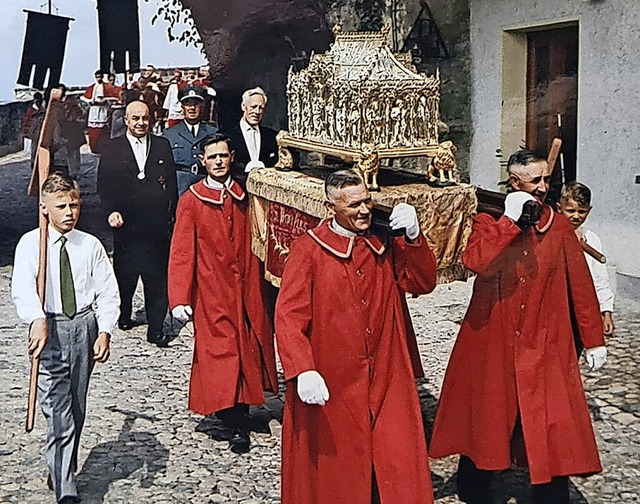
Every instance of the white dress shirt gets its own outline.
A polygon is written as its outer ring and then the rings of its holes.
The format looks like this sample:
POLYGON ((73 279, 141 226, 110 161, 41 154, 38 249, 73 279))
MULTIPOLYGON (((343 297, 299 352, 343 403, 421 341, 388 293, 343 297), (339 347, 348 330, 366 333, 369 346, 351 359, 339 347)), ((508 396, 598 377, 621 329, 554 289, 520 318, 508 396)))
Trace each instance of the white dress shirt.
MULTIPOLYGON (((72 230, 64 235, 67 239, 66 247, 71 266, 76 297, 76 304, 78 313, 93 305, 97 320, 99 332, 105 332, 112 334, 120 312, 119 308, 120 300, 118 287, 113 268, 104 248, 98 239, 92 235, 78 230, 72 230)), ((60 279, 60 267, 61 233, 49 226, 47 254, 46 288, 44 310, 37 294, 37 279, 39 256, 39 229, 35 229, 22 236, 16 248, 11 290, 12 298, 20 319, 29 325, 38 318, 45 318, 46 314, 62 314, 62 306, 60 279)))
POLYGON ((259 125, 252 126, 247 123, 243 117, 240 121, 240 126, 247 149, 250 157, 250 161, 245 168, 245 172, 249 172, 251 169, 258 168, 264 168, 265 165, 259 160, 261 145, 261 137, 259 125))
POLYGON ((196 137, 198 136, 200 127, 200 123, 199 122, 195 124, 190 124, 186 121, 184 121, 185 124, 188 130, 196 137))
MULTIPOLYGON (((594 284, 601 312, 609 311, 613 313, 614 295, 610 287, 609 280, 609 276, 606 264, 601 263, 584 251, 585 256, 594 284)), ((589 230, 580 230, 578 231, 582 232, 587 244, 604 254, 601 241, 595 233, 589 230)))
POLYGON ((132 135, 127 131, 126 136, 132 148, 138 168, 139 172, 138 178, 144 178, 145 172, 145 166, 147 158, 148 152, 148 134, 141 138, 136 137, 132 135))

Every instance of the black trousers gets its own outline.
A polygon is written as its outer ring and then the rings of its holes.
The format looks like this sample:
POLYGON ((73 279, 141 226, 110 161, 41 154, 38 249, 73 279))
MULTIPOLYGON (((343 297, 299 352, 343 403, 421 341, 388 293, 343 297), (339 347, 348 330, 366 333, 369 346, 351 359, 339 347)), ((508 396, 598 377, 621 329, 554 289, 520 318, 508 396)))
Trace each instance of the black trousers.
MULTIPOLYGON (((458 493, 460 500, 469 504, 494 504, 498 503, 493 487, 493 472, 479 469, 470 458, 461 455, 459 460, 457 481, 458 493)), ((555 477, 549 484, 532 485, 532 503, 537 504, 570 504, 569 498, 568 477, 555 477)))
POLYGON ((166 315, 168 306, 167 289, 167 275, 169 252, 169 242, 158 240, 143 241, 139 239, 128 239, 114 232, 114 269, 120 292, 121 310, 120 320, 131 320, 132 310, 132 302, 138 279, 142 277, 144 292, 145 309, 148 323, 148 337, 154 337, 162 334, 163 323, 166 315))

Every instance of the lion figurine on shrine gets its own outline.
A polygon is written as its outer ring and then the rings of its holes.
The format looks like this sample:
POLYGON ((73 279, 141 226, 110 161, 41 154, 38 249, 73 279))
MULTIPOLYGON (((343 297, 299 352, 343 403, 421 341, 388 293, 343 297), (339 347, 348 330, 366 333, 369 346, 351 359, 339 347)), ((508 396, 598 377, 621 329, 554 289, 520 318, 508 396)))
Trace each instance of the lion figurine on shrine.
POLYGON ((377 149, 366 143, 362 148, 360 158, 354 166, 357 169, 362 173, 365 184, 370 191, 381 191, 377 181, 377 178, 380 165, 380 158, 377 149))
POLYGON ((457 148, 452 141, 447 140, 439 144, 436 155, 432 159, 428 168, 428 184, 435 187, 444 187, 458 185, 453 174, 456 164, 456 158, 457 148))

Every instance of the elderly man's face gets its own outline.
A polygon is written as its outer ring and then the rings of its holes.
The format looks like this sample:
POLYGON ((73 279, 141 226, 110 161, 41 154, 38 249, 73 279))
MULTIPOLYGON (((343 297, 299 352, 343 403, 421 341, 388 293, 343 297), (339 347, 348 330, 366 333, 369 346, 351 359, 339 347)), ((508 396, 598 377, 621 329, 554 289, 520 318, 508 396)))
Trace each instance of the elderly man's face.
POLYGON ((511 185, 515 190, 527 192, 533 196, 541 203, 543 203, 549 190, 551 175, 549 167, 546 161, 541 160, 536 162, 530 163, 525 166, 512 166, 509 178, 511 185))
POLYGON ((351 186, 340 189, 334 189, 329 196, 329 200, 326 204, 327 208, 332 212, 337 223, 344 228, 356 233, 360 233, 369 229, 371 225, 373 203, 369 192, 364 183, 356 186, 351 186))
POLYGON ((264 116, 266 105, 264 97, 258 93, 247 98, 247 100, 242 103, 243 118, 249 125, 254 126, 259 125, 264 116))
POLYGON ((127 106, 125 117, 124 119, 129 133, 136 138, 142 138, 148 134, 150 127, 150 116, 148 107, 143 101, 134 101, 127 106))

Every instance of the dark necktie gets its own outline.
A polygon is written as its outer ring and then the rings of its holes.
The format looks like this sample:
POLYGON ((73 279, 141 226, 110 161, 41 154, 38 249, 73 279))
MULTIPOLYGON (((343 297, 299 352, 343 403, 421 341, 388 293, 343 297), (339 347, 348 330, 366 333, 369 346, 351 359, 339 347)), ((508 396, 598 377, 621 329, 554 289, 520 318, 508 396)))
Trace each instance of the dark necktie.
POLYGON ((196 133, 196 129, 194 125, 191 125, 190 128, 192 134, 195 138, 197 136, 196 133))
POLYGON ((60 255, 60 283, 62 306, 62 311, 67 317, 72 318, 75 316, 77 309, 75 291, 71 267, 68 253, 66 247, 67 238, 63 236, 60 239, 61 244, 60 255))

